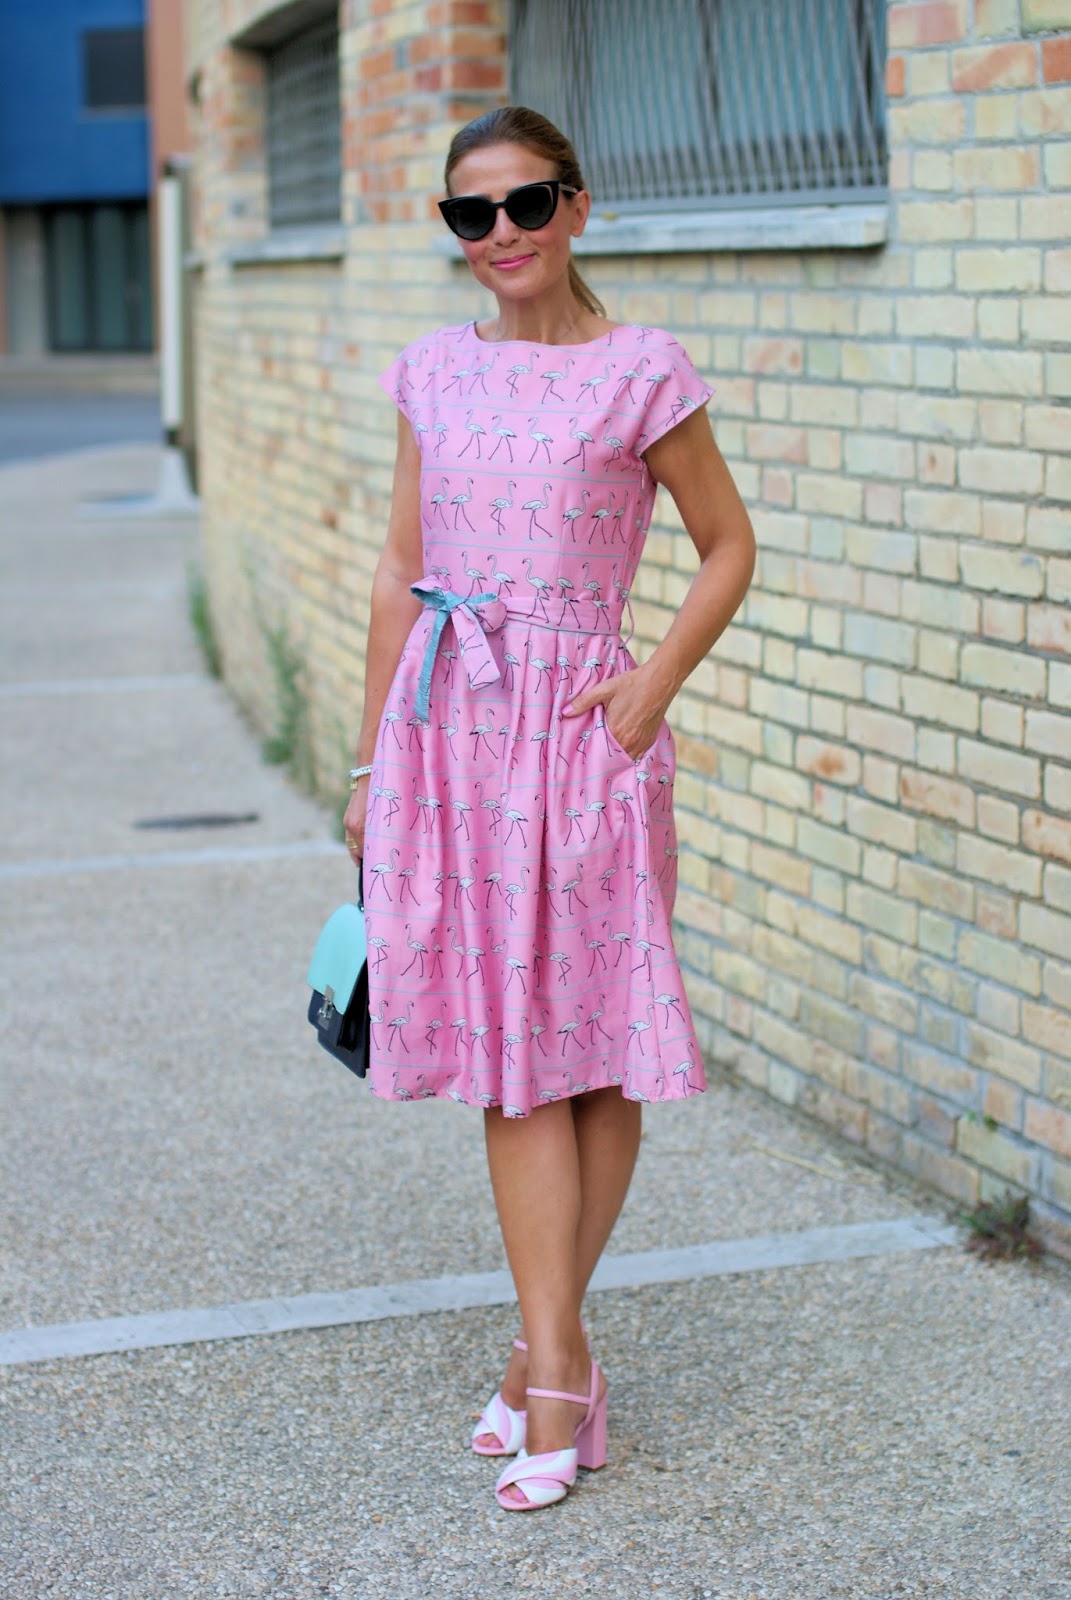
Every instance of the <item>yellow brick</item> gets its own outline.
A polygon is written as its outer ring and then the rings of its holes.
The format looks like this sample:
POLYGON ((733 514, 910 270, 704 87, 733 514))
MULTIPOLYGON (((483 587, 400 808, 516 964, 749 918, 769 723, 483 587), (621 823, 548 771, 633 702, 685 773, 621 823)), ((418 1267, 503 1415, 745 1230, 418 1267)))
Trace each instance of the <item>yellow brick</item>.
POLYGON ((1071 293, 1071 249, 1061 250, 1050 249, 1045 254, 1045 288, 1051 293, 1071 293))
POLYGON ((1065 242, 1071 232, 1071 194, 1053 194, 1055 195, 1024 196, 1021 202, 1021 235, 1023 239, 1065 242))
POLYGON ((1021 132, 1029 137, 1044 137, 1071 132, 1071 92, 1064 86, 1053 88, 1019 94, 1020 124, 1021 132))
POLYGON ((1007 844, 1017 844, 1019 836, 1019 809, 1013 804, 989 795, 978 795, 978 826, 981 833, 1007 844))
POLYGON ((961 737, 957 746, 957 764, 960 775, 968 781, 1007 791, 1028 799, 1039 799, 1041 792, 1041 766, 1038 760, 1010 750, 999 749, 991 745, 961 737))
POLYGON ((968 393, 1022 396, 1042 394, 1044 385, 1043 372, 1043 357, 1039 354, 1000 350, 959 350, 956 359, 957 388, 968 393))
POLYGON ((915 152, 913 163, 913 181, 916 190, 939 192, 951 191, 953 173, 951 152, 940 149, 926 149, 915 152))
POLYGON ((997 444, 1022 444, 1023 435, 1024 407, 1019 402, 985 399, 980 402, 978 410, 978 420, 981 439, 986 443, 997 444))
POLYGON ((965 874, 1008 889, 1015 893, 1037 896, 1041 888, 1041 862, 1035 857, 970 834, 960 834, 957 841, 957 868, 965 874))
POLYGON ((954 182, 961 190, 1001 190, 1019 193, 1038 187, 1041 178, 1039 153, 1035 148, 991 149, 964 146, 953 152, 954 182))
POLYGON ((984 38, 1010 34, 1018 32, 1020 21, 1018 0, 975 0, 975 23, 978 36, 984 38))
POLYGON ((1021 318, 1019 301, 1011 299, 999 299, 984 297, 978 300, 977 308, 979 336, 987 344, 999 343, 1014 344, 1019 342, 1021 318))
POLYGON ((898 147, 912 145, 959 144, 966 134, 966 106, 961 98, 944 100, 923 100, 901 104, 890 104, 888 116, 890 143, 898 147))
POLYGON ((1071 29, 1071 0, 1022 0, 1022 24, 1025 32, 1057 31, 1063 29, 1071 29))
POLYGON ((1049 499, 1071 503, 1071 459, 1064 457, 1048 457, 1046 461, 1045 492, 1049 499))
POLYGON ((1041 253, 1038 249, 1012 248, 1003 249, 980 246, 973 248, 962 248, 956 252, 956 287, 961 291, 972 293, 994 293, 1006 291, 1033 292, 1041 287, 1042 261, 1041 253))
POLYGON ((899 234, 905 243, 913 244, 965 240, 972 236, 974 225, 974 210, 972 201, 967 198, 948 201, 902 201, 898 208, 899 234))
POLYGON ((1035 555, 993 548, 989 546, 964 544, 960 550, 960 568, 963 582, 973 588, 1008 595, 1019 595, 1031 598, 1040 597, 1044 590, 1045 574, 1042 561, 1035 555))
POLYGON ((1014 451, 989 448, 962 449, 959 454, 959 475, 961 484, 967 489, 976 489, 985 493, 1026 496, 1040 494, 1043 485, 1044 461, 1040 454, 1024 451, 1014 451))
POLYGON ((1015 140, 1018 134, 1018 107, 1015 96, 1006 94, 980 95, 974 99, 974 115, 975 137, 980 140, 1015 140))
POLYGON ((900 336, 912 339, 933 338, 970 338, 975 330, 975 301, 967 296, 936 295, 906 296, 897 303, 897 331, 900 336))
MULTIPOLYGON (((988 1072, 993 1072, 1026 1090, 1036 1090, 1041 1084, 1041 1061, 1036 1051, 1017 1044, 988 1028, 970 1024, 967 1028, 967 1059, 988 1072)), ((1022 987, 1008 975, 1013 987, 1022 987)), ((996 939, 990 939, 989 944, 997 945, 996 939)))
POLYGON ((1036 1180, 1036 1157, 1032 1151, 1014 1143, 998 1131, 990 1131, 980 1124, 969 1122, 961 1118, 957 1123, 956 1149, 971 1160, 996 1173, 1003 1179, 1023 1187, 1030 1187, 1036 1180))
POLYGON ((992 699, 983 701, 981 730, 984 738, 1021 748, 1023 743, 1024 721, 1022 707, 1009 702, 992 699))
POLYGON ((1019 217, 1018 200, 1002 196, 977 195, 974 202, 974 236, 978 241, 995 242, 1016 242, 1019 236, 1019 217))
POLYGON ((977 731, 979 723, 979 697, 975 692, 927 677, 903 674, 901 681, 903 709, 908 716, 949 727, 971 732, 977 731))

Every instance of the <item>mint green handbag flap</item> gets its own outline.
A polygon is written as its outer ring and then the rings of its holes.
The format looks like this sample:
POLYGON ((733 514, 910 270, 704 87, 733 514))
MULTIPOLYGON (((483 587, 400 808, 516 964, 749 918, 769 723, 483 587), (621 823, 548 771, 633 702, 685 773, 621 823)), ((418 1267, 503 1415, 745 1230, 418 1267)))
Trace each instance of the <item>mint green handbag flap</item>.
POLYGON ((345 903, 333 913, 320 932, 308 970, 307 981, 312 989, 322 994, 331 991, 336 1010, 344 1012, 349 1005, 353 990, 367 957, 367 942, 363 910, 355 903, 345 903))

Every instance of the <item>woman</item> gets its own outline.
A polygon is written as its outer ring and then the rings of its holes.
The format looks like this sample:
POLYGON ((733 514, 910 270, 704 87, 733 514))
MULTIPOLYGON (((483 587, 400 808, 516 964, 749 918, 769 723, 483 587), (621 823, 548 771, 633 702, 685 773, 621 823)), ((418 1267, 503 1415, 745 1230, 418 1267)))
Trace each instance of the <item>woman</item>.
POLYGON ((755 547, 748 517, 713 439, 704 406, 713 392, 667 332, 611 322, 572 264, 569 241, 583 232, 591 204, 571 144, 542 116, 510 106, 462 127, 448 151, 443 211, 477 280, 498 300, 497 316, 440 330, 406 348, 381 380, 400 408, 391 518, 372 588, 364 715, 345 831, 354 860, 363 858, 373 1031, 369 1081, 376 1095, 405 1100, 441 1094, 483 1108, 491 1183, 524 1325, 503 1380, 471 1441, 480 1454, 515 1456, 495 1488, 504 1509, 531 1509, 564 1498, 580 1466, 604 1464, 606 1383, 588 1349, 580 1315, 584 1292, 626 1197, 640 1138, 641 1103, 693 1095, 706 1085, 670 932, 677 858, 672 810, 674 742, 664 716, 675 694, 730 621, 750 583, 755 547), (638 667, 618 633, 659 482, 668 488, 700 556, 700 568, 662 644, 638 667))

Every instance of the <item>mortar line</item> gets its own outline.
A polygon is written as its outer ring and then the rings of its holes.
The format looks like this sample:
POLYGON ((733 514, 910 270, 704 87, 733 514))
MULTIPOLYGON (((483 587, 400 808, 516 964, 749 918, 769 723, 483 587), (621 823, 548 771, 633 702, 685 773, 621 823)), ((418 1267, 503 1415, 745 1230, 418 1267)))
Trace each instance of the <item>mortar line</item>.
MULTIPOLYGON (((323 1292, 77 1322, 0 1331, 0 1365, 12 1365, 336 1326, 509 1304, 516 1299, 508 1270, 405 1281, 335 1292, 323 1292)), ((918 1216, 732 1239, 668 1250, 643 1251, 604 1258, 592 1279, 591 1290, 599 1292, 872 1257, 949 1247, 957 1242, 956 1230, 939 1217, 918 1216)))
POLYGON ((31 680, 0 684, 0 699, 30 698, 115 692, 120 693, 146 691, 172 687, 190 687, 211 682, 204 674, 191 672, 170 674, 92 677, 62 680, 31 680))
POLYGON ((0 881, 20 880, 87 873, 163 867, 253 863, 293 858, 338 855, 341 860, 345 850, 341 843, 327 839, 313 839, 255 846, 214 847, 186 850, 164 850, 153 852, 116 854, 66 859, 58 858, 36 859, 20 862, 0 863, 0 881))

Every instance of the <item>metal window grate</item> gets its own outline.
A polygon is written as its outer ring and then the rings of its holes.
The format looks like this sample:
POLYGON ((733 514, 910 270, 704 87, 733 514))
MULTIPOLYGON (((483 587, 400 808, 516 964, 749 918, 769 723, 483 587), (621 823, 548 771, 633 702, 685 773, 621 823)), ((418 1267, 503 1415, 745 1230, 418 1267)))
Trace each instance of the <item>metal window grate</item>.
POLYGON ((337 23, 331 22, 299 34, 267 54, 267 137, 270 222, 273 228, 336 221, 340 218, 340 103, 337 23))
POLYGON ((511 99, 544 113, 572 139, 596 203, 644 209, 861 199, 888 184, 885 115, 885 0, 658 0, 513 0, 510 37, 511 99))

